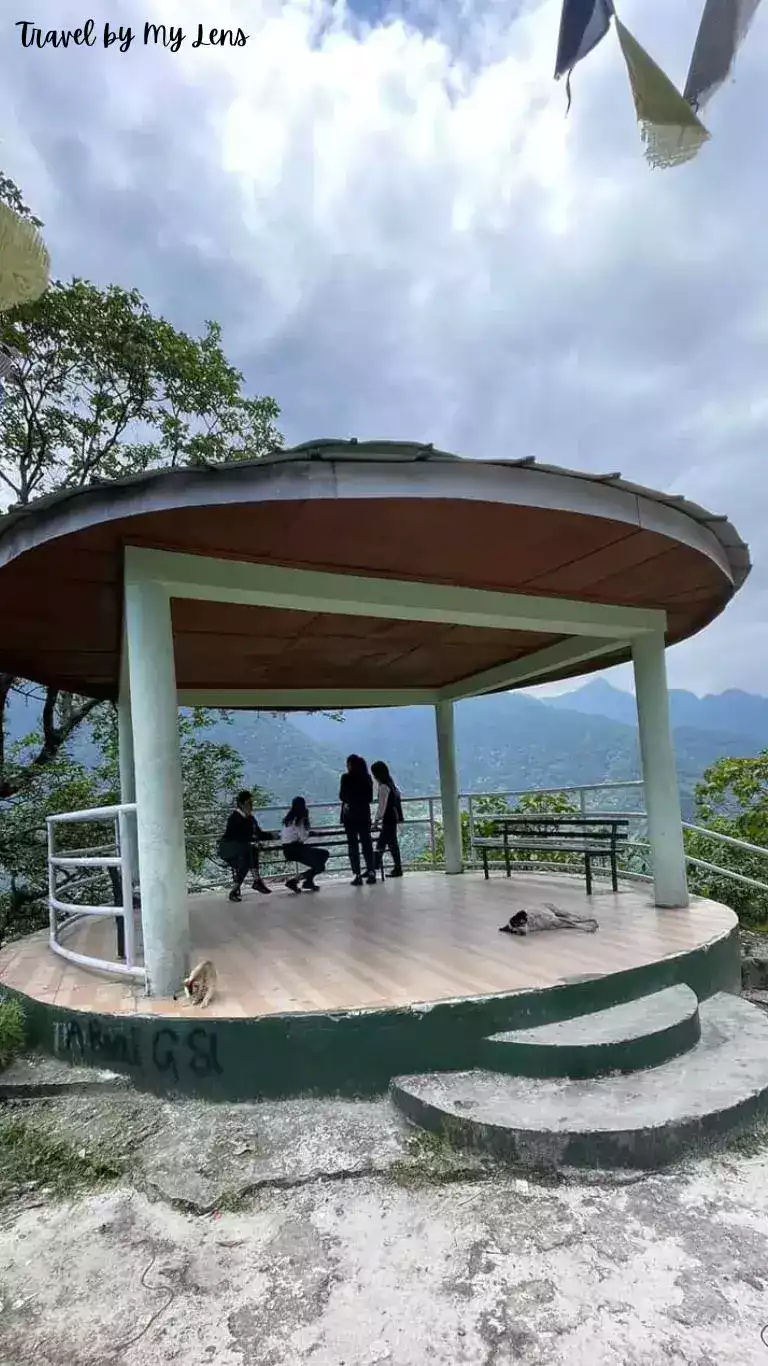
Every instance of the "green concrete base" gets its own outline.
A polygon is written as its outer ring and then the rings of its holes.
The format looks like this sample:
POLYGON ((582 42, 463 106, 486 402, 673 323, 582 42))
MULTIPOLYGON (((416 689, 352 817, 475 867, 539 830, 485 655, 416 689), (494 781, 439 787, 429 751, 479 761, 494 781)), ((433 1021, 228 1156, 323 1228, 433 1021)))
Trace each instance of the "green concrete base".
POLYGON ((624 1004, 576 1018, 527 1030, 508 1031, 494 1035, 484 1042, 482 1060, 490 1069, 518 1076, 537 1077, 591 1078, 615 1072, 628 1072, 662 1064, 694 1047, 700 1037, 699 1005, 695 993, 686 985, 677 985, 624 1004))
POLYGON ((740 990, 738 933, 736 929, 703 947, 625 972, 570 981, 551 988, 392 1009, 287 1014, 230 1019, 206 1016, 106 1015, 63 1009, 3 988, 23 1002, 29 1044, 70 1062, 111 1069, 129 1075, 137 1086, 159 1093, 192 1095, 215 1100, 238 1100, 313 1095, 363 1097, 385 1093, 393 1077, 405 1073, 454 1070, 480 1067, 486 1038, 498 1032, 539 1026, 603 1009, 684 982, 702 1000, 718 991, 740 990))
POLYGON ((478 1070, 397 1078, 390 1089, 395 1104, 414 1124, 443 1135, 456 1146, 484 1152, 534 1168, 580 1166, 653 1168, 667 1163, 768 1113, 768 1016, 758 1008, 730 994, 719 993, 700 1005, 701 1037, 697 1045, 682 1056, 651 1069, 589 1080, 534 1079, 478 1070))

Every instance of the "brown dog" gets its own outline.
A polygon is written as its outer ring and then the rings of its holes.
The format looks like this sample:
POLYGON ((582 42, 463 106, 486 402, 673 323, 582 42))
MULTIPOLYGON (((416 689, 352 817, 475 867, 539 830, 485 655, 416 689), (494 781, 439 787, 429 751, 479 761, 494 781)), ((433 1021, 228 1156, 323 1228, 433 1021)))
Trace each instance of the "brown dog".
POLYGON ((217 978, 216 970, 211 960, 204 960, 195 967, 184 982, 184 989, 186 997, 194 1004, 203 1007, 209 1006, 216 992, 217 978))

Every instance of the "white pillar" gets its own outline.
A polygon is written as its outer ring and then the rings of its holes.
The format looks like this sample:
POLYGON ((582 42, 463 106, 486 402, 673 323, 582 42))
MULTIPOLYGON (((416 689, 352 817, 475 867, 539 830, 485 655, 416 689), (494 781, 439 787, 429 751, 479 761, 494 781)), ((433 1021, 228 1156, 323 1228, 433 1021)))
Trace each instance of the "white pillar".
POLYGON ((126 583, 125 609, 134 756, 142 923, 148 994, 167 997, 178 991, 189 968, 189 932, 178 711, 169 594, 161 584, 151 581, 126 583))
POLYGON ((689 905, 678 783, 670 720, 665 660, 665 643, 663 633, 650 633, 634 639, 632 649, 649 840, 653 867, 655 904, 663 908, 685 908, 689 905))
POLYGON ((442 816, 445 853, 445 869, 447 874, 460 874, 463 868, 460 806, 454 734, 454 707, 451 701, 441 701, 435 705, 442 816))
MULTIPOLYGON (((124 640, 119 699, 117 708, 118 722, 118 759, 121 803, 133 804, 136 800, 133 738, 127 653, 127 645, 124 640)), ((127 854, 131 871, 132 884, 138 883, 139 875, 137 829, 135 816, 127 815, 123 825, 126 832, 127 854)))

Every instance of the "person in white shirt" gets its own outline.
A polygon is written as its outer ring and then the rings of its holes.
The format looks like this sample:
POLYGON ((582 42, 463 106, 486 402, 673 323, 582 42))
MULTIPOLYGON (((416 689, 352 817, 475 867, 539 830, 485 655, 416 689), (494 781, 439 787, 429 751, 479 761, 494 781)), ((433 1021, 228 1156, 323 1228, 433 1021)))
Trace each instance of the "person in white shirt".
POLYGON ((377 760, 371 767, 371 772, 378 784, 378 807, 375 825, 379 832, 376 848, 376 868, 381 869, 384 852, 389 850, 394 866, 389 876, 396 878, 403 877, 401 854, 397 835, 398 825, 403 823, 403 816, 401 796, 386 763, 377 760))
POLYGON ((303 797, 295 797, 283 820, 280 836, 285 860, 302 865, 309 870, 304 876, 299 875, 287 879, 286 886, 292 892, 299 893, 301 889, 311 892, 319 891, 315 881, 315 876, 324 872, 329 856, 329 850, 308 843, 311 836, 310 817, 306 802, 303 797))

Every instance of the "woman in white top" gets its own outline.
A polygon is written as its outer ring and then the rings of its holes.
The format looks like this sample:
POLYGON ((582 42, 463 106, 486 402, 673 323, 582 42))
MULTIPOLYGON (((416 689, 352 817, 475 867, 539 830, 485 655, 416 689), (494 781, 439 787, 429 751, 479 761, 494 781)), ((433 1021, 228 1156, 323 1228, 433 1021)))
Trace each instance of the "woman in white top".
POLYGON ((383 855, 388 849, 393 859, 393 868, 388 877, 398 878, 403 876, 401 854, 397 835, 398 825, 403 824, 403 814, 401 796, 387 765, 382 761, 377 761, 371 765, 371 772, 378 784, 378 808, 375 828, 379 830, 375 856, 377 870, 382 867, 383 855))
POLYGON ((285 861, 305 866, 308 870, 304 876, 299 875, 289 878, 286 882, 286 887, 292 892, 299 893, 301 889, 312 892, 319 890, 315 882, 316 874, 324 872, 329 856, 329 850, 308 843, 311 833, 309 813, 305 799, 296 796, 284 818, 280 835, 285 861))

